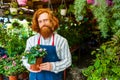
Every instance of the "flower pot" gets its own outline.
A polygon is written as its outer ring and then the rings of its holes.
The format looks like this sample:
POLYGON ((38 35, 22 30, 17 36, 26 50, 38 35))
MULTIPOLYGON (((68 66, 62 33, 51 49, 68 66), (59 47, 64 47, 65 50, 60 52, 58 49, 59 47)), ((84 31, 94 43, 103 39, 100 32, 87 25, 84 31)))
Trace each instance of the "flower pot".
POLYGON ((18 80, 18 76, 9 76, 9 80, 18 80))
POLYGON ((42 63, 42 59, 44 58, 41 57, 36 59, 36 63, 31 65, 30 68, 34 71, 38 71, 39 69, 40 64, 42 63))
POLYGON ((16 8, 10 8, 10 13, 13 15, 17 15, 18 9, 16 8))
POLYGON ((3 80, 3 76, 4 75, 0 74, 0 80, 3 80))
POLYGON ((21 80, 27 80, 29 77, 29 73, 28 72, 24 72, 22 73, 17 77, 21 80))
POLYGON ((67 9, 61 9, 60 14, 63 16, 65 16, 67 12, 67 9))

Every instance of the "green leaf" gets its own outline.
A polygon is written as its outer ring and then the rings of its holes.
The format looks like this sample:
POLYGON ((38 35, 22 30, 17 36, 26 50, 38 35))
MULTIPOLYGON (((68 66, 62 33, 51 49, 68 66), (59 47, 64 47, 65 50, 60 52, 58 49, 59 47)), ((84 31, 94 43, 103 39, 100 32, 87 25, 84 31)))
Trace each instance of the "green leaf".
POLYGON ((28 59, 28 63, 31 64, 35 64, 36 62, 36 58, 32 57, 28 59))
POLYGON ((94 65, 96 69, 100 67, 100 60, 98 59, 96 60, 94 65))

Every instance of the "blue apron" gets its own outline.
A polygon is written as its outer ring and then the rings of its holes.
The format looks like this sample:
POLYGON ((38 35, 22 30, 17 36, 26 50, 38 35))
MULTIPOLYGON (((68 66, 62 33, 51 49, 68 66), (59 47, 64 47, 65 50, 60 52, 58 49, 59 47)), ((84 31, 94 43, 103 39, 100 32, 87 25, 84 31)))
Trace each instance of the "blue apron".
MULTIPOLYGON (((63 78, 63 72, 56 73, 49 71, 43 71, 36 73, 30 72, 29 79, 30 80, 62 80, 63 78)), ((43 59, 43 63, 46 62, 53 62, 60 61, 60 60, 57 55, 55 46, 54 45, 54 34, 53 36, 53 40, 52 45, 40 45, 41 48, 45 48, 47 52, 47 54, 43 59)), ((38 40, 38 44, 40 44, 40 37, 38 40)))

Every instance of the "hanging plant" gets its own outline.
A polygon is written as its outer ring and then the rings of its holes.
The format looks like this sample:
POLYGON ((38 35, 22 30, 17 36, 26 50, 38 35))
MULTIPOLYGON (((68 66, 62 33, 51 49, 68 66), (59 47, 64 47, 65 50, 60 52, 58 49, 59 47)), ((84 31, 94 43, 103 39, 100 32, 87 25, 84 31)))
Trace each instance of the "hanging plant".
POLYGON ((9 11, 10 9, 10 14, 15 15, 17 15, 18 9, 18 5, 16 0, 12 0, 10 4, 10 8, 9 11))
MULTIPOLYGON (((116 27, 114 24, 111 23, 114 19, 111 18, 112 14, 114 16, 112 12, 111 11, 113 7, 116 8, 112 5, 116 5, 114 4, 114 0, 113 1, 111 0, 75 0, 74 4, 75 12, 74 12, 76 19, 78 22, 82 20, 87 13, 86 9, 87 11, 87 7, 88 8, 91 10, 94 16, 94 18, 97 20, 99 31, 100 29, 101 35, 103 38, 107 38, 111 36, 113 33, 114 35, 115 30, 119 29, 118 28, 114 28, 116 27), (114 25, 114 27, 113 26, 113 24, 114 25)), ((115 11, 118 15, 119 15, 117 11, 119 10, 115 11)), ((116 14, 115 16, 117 16, 116 14)))
MULTIPOLYGON (((91 53, 96 55, 96 60, 95 58, 92 64, 85 69, 84 68, 83 73, 87 78, 87 80, 119 80, 120 78, 120 12, 119 14, 120 8, 120 0, 95 0, 95 3, 91 5, 86 4, 87 5, 83 5, 81 2, 80 4, 81 0, 75 0, 76 4, 78 4, 79 3, 79 7, 78 5, 75 5, 76 7, 75 11, 79 13, 76 14, 77 17, 76 18, 83 13, 84 7, 89 6, 94 16, 94 17, 97 21, 100 32, 102 37, 107 39, 107 41, 102 44, 99 49, 96 50, 91 53), (82 7, 82 10, 78 11, 80 7, 80 10, 82 7)), ((85 4, 85 1, 84 3, 85 4)))
POLYGON ((74 5, 75 12, 74 12, 76 20, 78 21, 82 20, 84 16, 86 13, 86 9, 87 3, 86 5, 86 0, 75 0, 74 5))
POLYGON ((108 0, 95 0, 97 1, 97 5, 89 5, 89 6, 92 11, 94 15, 97 20, 99 28, 101 32, 102 37, 105 38, 109 38, 109 39, 109 40, 102 44, 99 49, 96 50, 91 53, 96 55, 96 59, 94 59, 93 63, 84 70, 83 69, 83 73, 87 78, 87 80, 119 80, 120 78, 120 51, 119 53, 120 49, 120 22, 119 24, 120 20, 120 14, 119 12, 120 8, 119 10, 120 1, 118 0, 112 0, 112 5, 110 6, 107 1, 108 0), (112 37, 111 40, 110 37, 111 37, 112 37))
POLYGON ((60 14, 63 16, 66 16, 67 11, 67 7, 65 1, 66 0, 62 0, 60 7, 59 5, 60 10, 60 14))
POLYGON ((11 0, 10 7, 14 8, 18 8, 18 5, 16 0, 11 0))
POLYGON ((95 5, 91 5, 90 8, 92 11, 94 15, 98 22, 98 25, 100 26, 98 26, 101 32, 102 36, 102 37, 107 38, 108 36, 109 28, 108 23, 109 25, 109 20, 108 16, 109 18, 108 7, 106 4, 106 1, 102 0, 96 0, 95 3, 96 1, 95 5))
POLYGON ((64 8, 60 10, 60 14, 63 16, 65 16, 67 12, 67 9, 64 9, 64 8))

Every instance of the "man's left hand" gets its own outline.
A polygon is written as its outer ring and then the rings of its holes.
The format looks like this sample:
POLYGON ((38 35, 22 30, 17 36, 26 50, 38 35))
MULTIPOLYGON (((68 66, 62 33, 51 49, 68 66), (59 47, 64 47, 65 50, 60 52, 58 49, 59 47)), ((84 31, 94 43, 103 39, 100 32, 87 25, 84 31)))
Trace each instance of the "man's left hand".
POLYGON ((49 62, 44 63, 40 64, 40 69, 42 70, 51 71, 52 67, 52 64, 49 62))

